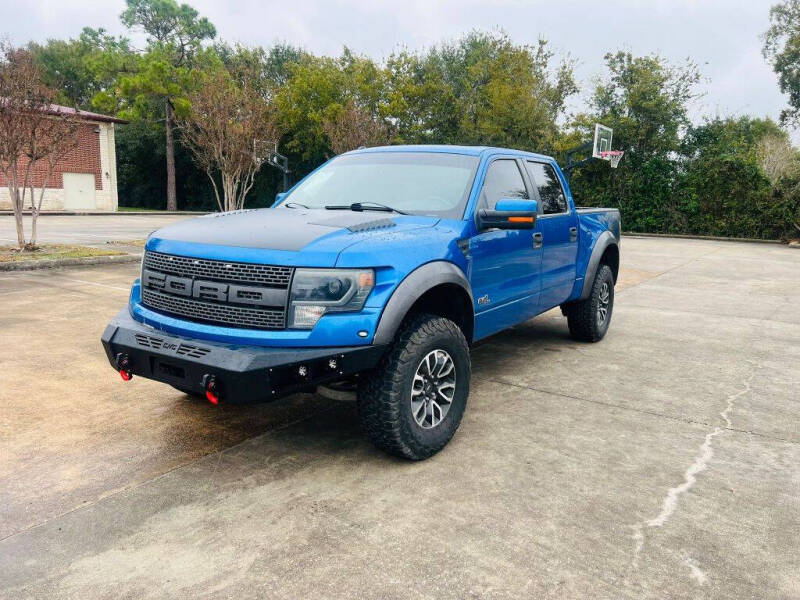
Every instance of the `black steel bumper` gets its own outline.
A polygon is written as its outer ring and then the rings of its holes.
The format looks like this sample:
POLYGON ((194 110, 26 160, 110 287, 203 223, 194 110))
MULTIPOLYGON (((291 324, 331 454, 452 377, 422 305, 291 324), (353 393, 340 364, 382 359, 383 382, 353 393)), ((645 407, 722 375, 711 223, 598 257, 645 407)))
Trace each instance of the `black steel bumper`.
POLYGON ((122 370, 121 361, 127 373, 169 384, 201 395, 205 393, 208 382, 213 376, 220 401, 227 403, 246 403, 273 399, 345 377, 374 367, 380 359, 385 349, 382 345, 324 348, 272 348, 253 346, 238 346, 177 337, 146 326, 132 319, 127 309, 123 309, 106 328, 101 339, 108 358, 113 368, 118 371, 122 370))

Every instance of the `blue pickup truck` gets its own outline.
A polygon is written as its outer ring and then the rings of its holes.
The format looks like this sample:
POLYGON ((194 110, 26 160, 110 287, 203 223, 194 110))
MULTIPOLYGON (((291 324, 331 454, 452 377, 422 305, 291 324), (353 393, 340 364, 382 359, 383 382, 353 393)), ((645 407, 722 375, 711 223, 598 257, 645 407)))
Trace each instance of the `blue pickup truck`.
POLYGON ((453 436, 465 411, 470 385, 470 347, 478 341, 560 305, 572 337, 592 343, 601 340, 609 327, 619 266, 620 218, 617 209, 577 209, 562 171, 552 158, 511 149, 450 146, 392 146, 357 150, 333 158, 276 199, 273 208, 212 214, 172 224, 151 234, 146 242, 140 279, 134 282, 128 305, 112 320, 101 337, 108 359, 126 381, 135 375, 166 383, 186 393, 217 402, 238 403, 273 399, 300 391, 353 389, 364 434, 382 450, 410 459, 425 459, 442 449, 453 436))

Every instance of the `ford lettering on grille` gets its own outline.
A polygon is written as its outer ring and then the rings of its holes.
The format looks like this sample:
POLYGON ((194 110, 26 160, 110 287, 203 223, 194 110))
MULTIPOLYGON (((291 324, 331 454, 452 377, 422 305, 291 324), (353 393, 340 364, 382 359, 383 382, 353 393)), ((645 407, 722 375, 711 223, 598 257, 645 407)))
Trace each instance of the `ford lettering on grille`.
POLYGON ((289 267, 282 267, 188 258, 146 251, 141 278, 142 292, 142 303, 152 309, 196 321, 215 323, 229 326, 264 329, 281 329, 285 327, 285 317, 289 286, 293 269, 289 267))

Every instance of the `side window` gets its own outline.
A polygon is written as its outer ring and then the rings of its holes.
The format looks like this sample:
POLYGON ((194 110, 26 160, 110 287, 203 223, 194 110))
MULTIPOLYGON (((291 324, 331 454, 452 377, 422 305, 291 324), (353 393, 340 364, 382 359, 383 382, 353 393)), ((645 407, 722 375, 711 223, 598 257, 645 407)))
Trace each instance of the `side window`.
POLYGON ((491 163, 488 168, 483 185, 479 206, 492 209, 500 198, 513 198, 528 199, 528 194, 521 174, 516 161, 509 159, 500 159, 491 163))
POLYGON ((526 164, 532 182, 537 187, 542 205, 544 214, 553 214, 562 213, 567 211, 567 204, 561 184, 552 166, 548 164, 527 161, 526 164))

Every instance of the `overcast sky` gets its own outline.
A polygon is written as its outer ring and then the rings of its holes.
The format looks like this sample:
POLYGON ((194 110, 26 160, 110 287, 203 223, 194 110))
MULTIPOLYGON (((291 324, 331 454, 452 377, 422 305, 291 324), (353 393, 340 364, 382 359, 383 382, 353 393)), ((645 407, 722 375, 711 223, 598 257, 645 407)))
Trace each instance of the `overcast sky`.
MULTIPOLYGON (((701 85, 705 95, 692 109, 695 121, 705 116, 749 114, 777 118, 786 101, 778 90, 775 76, 762 57, 760 35, 767 29, 770 0, 558 0, 294 0, 277 2, 261 0, 191 0, 191 4, 214 23, 222 40, 267 46, 279 40, 301 46, 315 53, 338 54, 344 44, 356 51, 381 60, 400 47, 421 48, 456 37, 474 28, 487 29, 503 28, 517 43, 532 43, 539 37, 547 38, 558 53, 568 53, 580 61, 576 73, 584 93, 590 89, 592 78, 603 73, 602 54, 622 48, 638 54, 659 53, 678 63, 689 56, 698 63, 706 81, 701 85)), ((91 0, 1 0, 0 5, 0 34, 19 44, 32 40, 77 36, 83 26, 103 27, 114 33, 124 33, 118 17, 124 6, 124 0, 95 1, 91 0)), ((572 104, 580 108, 580 99, 572 104)))

